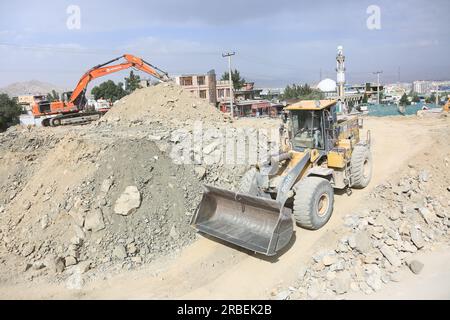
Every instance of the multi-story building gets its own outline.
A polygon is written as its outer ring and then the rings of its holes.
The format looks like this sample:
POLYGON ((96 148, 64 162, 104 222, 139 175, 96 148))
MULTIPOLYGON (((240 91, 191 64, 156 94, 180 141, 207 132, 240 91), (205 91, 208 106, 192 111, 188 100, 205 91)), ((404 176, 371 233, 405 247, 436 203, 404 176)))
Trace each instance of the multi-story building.
POLYGON ((432 88, 432 84, 431 81, 427 81, 421 80, 419 81, 414 81, 413 84, 413 90, 415 93, 422 94, 428 94, 432 88))
POLYGON ((212 104, 216 105, 217 103, 230 97, 230 81, 217 81, 215 71, 211 70, 206 74, 186 74, 175 77, 176 83, 181 86, 184 90, 189 91, 199 97, 206 100, 212 104))

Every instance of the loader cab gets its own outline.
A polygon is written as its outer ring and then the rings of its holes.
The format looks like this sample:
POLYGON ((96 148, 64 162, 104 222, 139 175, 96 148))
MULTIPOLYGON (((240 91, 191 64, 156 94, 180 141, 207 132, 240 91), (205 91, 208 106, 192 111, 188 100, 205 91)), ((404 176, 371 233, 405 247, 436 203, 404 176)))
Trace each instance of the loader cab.
POLYGON ((330 150, 334 144, 335 134, 333 129, 336 122, 335 100, 305 100, 290 106, 285 109, 289 111, 290 124, 289 134, 293 150, 302 152, 306 149, 316 149, 325 152, 330 150))

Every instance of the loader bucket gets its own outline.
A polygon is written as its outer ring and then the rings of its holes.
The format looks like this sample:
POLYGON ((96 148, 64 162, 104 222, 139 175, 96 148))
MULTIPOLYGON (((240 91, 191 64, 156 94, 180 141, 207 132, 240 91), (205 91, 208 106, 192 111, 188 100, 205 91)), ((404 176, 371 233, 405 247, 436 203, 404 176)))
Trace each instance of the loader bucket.
POLYGON ((209 186, 205 186, 205 191, 201 202, 191 222, 194 227, 199 231, 255 252, 261 253, 270 256, 274 255, 289 243, 293 232, 293 223, 290 209, 285 207, 281 208, 277 201, 273 200, 229 191, 209 186))

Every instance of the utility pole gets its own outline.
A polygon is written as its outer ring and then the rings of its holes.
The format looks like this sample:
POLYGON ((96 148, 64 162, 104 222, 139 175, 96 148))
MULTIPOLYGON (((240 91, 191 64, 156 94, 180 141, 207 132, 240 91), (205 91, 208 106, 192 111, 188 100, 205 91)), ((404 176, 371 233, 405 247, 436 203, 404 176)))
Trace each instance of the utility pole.
POLYGON ((382 71, 377 71, 372 73, 377 75, 377 103, 380 104, 380 74, 384 72, 382 71))
POLYGON ((231 56, 235 56, 235 52, 233 52, 231 53, 222 54, 222 57, 228 57, 228 68, 229 72, 230 90, 230 106, 231 118, 234 119, 234 115, 233 98, 233 85, 231 67, 231 56))

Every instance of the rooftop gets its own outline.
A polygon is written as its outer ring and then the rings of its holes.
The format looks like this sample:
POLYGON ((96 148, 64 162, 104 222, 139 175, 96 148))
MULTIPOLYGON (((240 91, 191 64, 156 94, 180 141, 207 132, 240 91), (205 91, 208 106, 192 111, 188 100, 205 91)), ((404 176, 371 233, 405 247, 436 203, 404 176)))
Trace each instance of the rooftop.
POLYGON ((299 102, 293 104, 284 109, 286 110, 321 110, 328 107, 333 105, 336 104, 336 100, 330 100, 303 100, 299 102))

